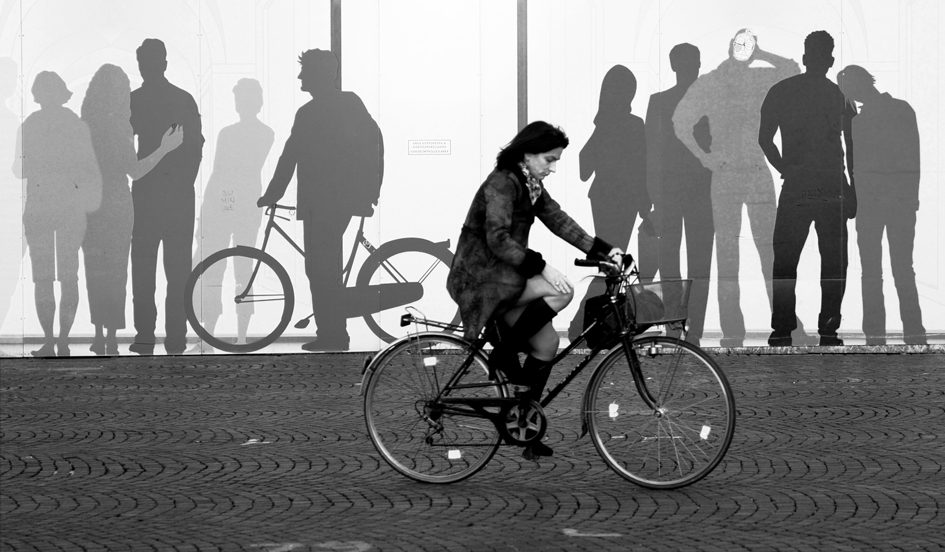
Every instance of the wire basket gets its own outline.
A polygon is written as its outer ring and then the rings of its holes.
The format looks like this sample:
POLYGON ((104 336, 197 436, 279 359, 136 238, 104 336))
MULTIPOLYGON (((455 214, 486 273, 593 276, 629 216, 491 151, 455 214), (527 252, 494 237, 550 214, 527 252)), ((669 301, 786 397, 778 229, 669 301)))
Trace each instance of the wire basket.
POLYGON ((688 317, 688 303, 692 279, 682 279, 680 280, 665 280, 656 282, 632 284, 629 288, 634 318, 638 325, 652 325, 667 324, 672 322, 685 321, 688 317))

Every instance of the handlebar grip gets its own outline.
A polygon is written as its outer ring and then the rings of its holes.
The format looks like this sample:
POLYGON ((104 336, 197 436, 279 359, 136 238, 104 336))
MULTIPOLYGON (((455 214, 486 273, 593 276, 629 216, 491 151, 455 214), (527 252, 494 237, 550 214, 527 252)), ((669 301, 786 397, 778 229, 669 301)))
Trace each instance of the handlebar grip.
POLYGON ((582 259, 578 258, 574 260, 575 266, 584 267, 599 267, 600 261, 587 259, 582 259))

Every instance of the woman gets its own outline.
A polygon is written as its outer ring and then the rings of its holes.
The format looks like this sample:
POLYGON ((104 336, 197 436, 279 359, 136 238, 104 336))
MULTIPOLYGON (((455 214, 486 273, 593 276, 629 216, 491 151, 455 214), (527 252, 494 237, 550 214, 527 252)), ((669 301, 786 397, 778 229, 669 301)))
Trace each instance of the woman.
MULTIPOLYGON (((490 356, 490 363, 504 372, 511 383, 530 386, 526 397, 538 401, 551 370, 546 368, 557 352, 560 339, 550 320, 572 301, 574 286, 563 273, 545 262, 539 253, 528 248, 529 231, 536 216, 554 233, 592 258, 618 257, 624 253, 600 239, 589 235, 561 209, 544 188, 543 179, 555 171, 556 164, 570 141, 562 130, 541 120, 526 125, 498 155, 495 169, 480 187, 467 214, 447 284, 450 295, 459 306, 467 340, 475 340, 492 317, 498 315, 505 326, 501 340, 490 356), (520 349, 528 353, 523 365, 519 367, 517 353, 520 349)), ((541 442, 526 448, 525 457, 549 456, 553 451, 541 442)))
POLYGON ((179 146, 183 139, 182 127, 168 129, 159 148, 145 159, 138 160, 133 141, 133 133, 130 121, 130 82, 123 70, 115 65, 105 64, 95 74, 90 82, 81 110, 81 116, 88 126, 91 133, 92 143, 103 180, 102 204, 98 210, 88 215, 83 251, 91 320, 95 328, 95 335, 90 350, 97 354, 118 355, 116 331, 125 328, 125 307, 130 244, 134 219, 132 199, 127 178, 139 179, 155 167, 165 154, 179 146), (102 330, 107 328, 107 338, 102 330))

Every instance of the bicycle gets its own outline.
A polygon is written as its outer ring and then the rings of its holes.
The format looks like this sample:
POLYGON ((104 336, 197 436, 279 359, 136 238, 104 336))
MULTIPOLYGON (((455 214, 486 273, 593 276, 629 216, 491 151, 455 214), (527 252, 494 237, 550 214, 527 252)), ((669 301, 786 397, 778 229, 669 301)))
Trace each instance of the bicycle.
MULTIPOLYGON (((193 269, 185 288, 185 307, 188 320, 196 333, 210 346, 227 352, 244 353, 256 351, 269 345, 281 336, 288 326, 295 306, 295 294, 288 271, 266 251, 273 229, 279 234, 304 258, 305 252, 274 219, 291 220, 276 213, 280 210, 294 211, 296 207, 273 204, 264 211, 268 217, 261 249, 240 245, 211 254, 193 269), (216 320, 222 313, 222 296, 232 297, 237 310, 239 324, 249 325, 249 318, 255 321, 253 327, 237 330, 246 333, 246 342, 234 342, 219 335, 216 320), (235 275, 232 289, 224 279, 225 268, 231 260, 235 275)), ((401 332, 396 317, 379 316, 382 311, 409 304, 418 304, 434 310, 454 323, 459 322, 459 312, 445 295, 445 283, 453 257, 449 249, 449 240, 434 242, 420 238, 400 238, 376 247, 365 238, 363 216, 342 274, 343 304, 348 318, 361 317, 374 334, 386 342, 394 342, 401 332), (359 245, 370 253, 359 271, 353 287, 348 286, 359 245), (430 289, 442 290, 443 298, 425 293, 430 289)), ((296 322, 295 328, 305 328, 313 314, 296 322)))
POLYGON ((491 372, 484 347, 495 328, 494 320, 473 344, 452 333, 458 327, 411 313, 402 316, 402 324, 416 324, 416 331, 395 342, 365 362, 362 384, 366 428, 377 451, 396 472, 424 483, 453 483, 469 477, 487 465, 502 443, 523 447, 542 438, 548 425, 543 409, 601 353, 608 350, 594 371, 582 398, 582 436, 589 432, 599 454, 615 472, 635 484, 654 489, 671 489, 688 485, 705 477, 719 464, 731 443, 735 426, 735 405, 729 383, 717 364, 702 349, 683 340, 691 279, 633 284, 637 272, 630 261, 622 268, 611 263, 577 260, 578 265, 595 266, 605 273, 606 293, 600 297, 604 307, 593 313, 582 334, 553 359, 553 366, 590 338, 593 343, 590 353, 539 402, 529 400, 506 380, 500 369, 491 372), (681 331, 678 338, 640 334, 655 324, 681 331), (431 326, 447 332, 428 330, 431 326))

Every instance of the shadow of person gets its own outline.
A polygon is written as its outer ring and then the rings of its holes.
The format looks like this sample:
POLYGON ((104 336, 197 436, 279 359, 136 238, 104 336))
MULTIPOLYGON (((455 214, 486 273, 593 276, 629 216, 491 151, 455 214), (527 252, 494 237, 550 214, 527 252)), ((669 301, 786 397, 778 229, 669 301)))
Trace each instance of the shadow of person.
MULTIPOLYGON (((240 121, 222 129, 218 135, 213 169, 204 193, 196 238, 197 246, 193 261, 194 267, 208 255, 234 245, 255 246, 258 232, 262 219, 262 213, 255 204, 262 191, 261 171, 274 142, 274 131, 257 118, 263 104, 263 89, 256 79, 239 79, 233 90, 236 111, 240 121)), ((221 287, 225 267, 217 263, 201 279, 201 290, 194 296, 200 298, 200 308, 194 310, 203 316, 203 327, 212 335, 223 310, 221 287)), ((236 305, 237 327, 237 343, 244 343, 254 310, 252 301, 236 305)), ((236 282, 248 282, 253 267, 249 259, 238 257, 233 268, 236 282)), ((192 352, 210 352, 209 346, 199 342, 192 352)))
POLYGON ((837 81, 846 97, 862 104, 859 114, 852 121, 852 137, 856 153, 853 175, 856 183, 857 211, 856 221, 857 241, 862 267, 863 330, 868 345, 884 345, 887 338, 882 266, 882 241, 884 230, 889 246, 889 253, 894 280, 899 299, 899 307, 905 342, 909 344, 925 344, 927 340, 918 298, 913 263, 916 217, 919 206, 920 159, 920 140, 915 112, 908 103, 876 90, 874 76, 860 66, 850 65, 838 73, 837 81))
POLYGON ((746 330, 740 302, 740 250, 743 211, 747 211, 753 241, 759 257, 769 305, 772 297, 771 282, 773 255, 771 242, 776 216, 776 203, 774 181, 756 139, 761 104, 772 85, 799 72, 798 63, 761 49, 756 35, 747 29, 740 29, 729 43, 728 56, 716 69, 698 78, 679 103, 673 116, 675 131, 678 137, 712 174, 711 194, 717 263, 719 312, 723 347, 743 346, 746 330), (692 131, 694 125, 703 117, 707 117, 711 135, 711 152, 704 151, 695 141, 692 131))
MULTIPOLYGON (((647 146, 647 184, 654 211, 648 216, 653 225, 643 225, 638 233, 639 267, 641 280, 652 280, 658 271, 662 279, 681 279, 680 255, 683 231, 685 227, 688 278, 693 280, 689 302, 689 324, 686 340, 698 344, 702 338, 708 297, 714 233, 710 189, 712 175, 677 137, 673 126, 673 114, 688 89, 697 79, 701 65, 698 47, 684 43, 673 47, 669 53, 670 65, 676 76, 676 84, 667 90, 650 95, 645 122, 647 146)), ((711 143, 707 117, 703 117, 690 130, 693 139, 704 152, 709 152, 711 143)))
MULTIPOLYGON (((2 170, 0 174, 0 329, 10 309, 12 300, 19 278, 22 258, 26 249, 22 236, 23 192, 21 184, 10 171, 2 170)), ((18 66, 11 57, 0 57, 0 167, 13 167, 14 163, 21 164, 20 158, 14 158, 19 117, 14 111, 10 109, 7 103, 16 91, 18 74, 18 66)))
MULTIPOLYGON (((602 81, 594 132, 579 154, 580 177, 584 182, 595 176, 588 193, 597 237, 626 251, 638 216, 643 218, 652 210, 646 180, 646 139, 643 119, 632 113, 632 102, 637 90, 637 80, 631 71, 623 65, 615 65, 605 75, 602 81)), ((604 284, 595 277, 570 324, 568 335, 572 340, 581 334, 583 328, 584 310, 587 299, 604 293, 604 284)))
POLYGON ((118 355, 117 330, 125 328, 125 309, 129 256, 134 219, 133 203, 128 177, 139 178, 153 169, 163 156, 181 144, 183 130, 167 130, 159 148, 144 159, 137 159, 134 147, 134 138, 130 120, 130 81, 124 70, 114 65, 106 64, 99 68, 91 80, 82 104, 81 115, 91 131, 92 143, 103 180, 102 201, 100 208, 87 216, 88 225, 82 246, 91 321, 95 328, 95 335, 90 350, 97 354, 118 355))
POLYGON ((306 273, 309 279, 317 338, 303 345, 304 350, 347 350, 349 342, 346 324, 346 295, 341 286, 343 236, 352 216, 371 216, 378 199, 383 175, 383 139, 379 128, 357 95, 335 88, 339 65, 333 53, 314 48, 299 56, 301 90, 312 94, 312 99, 298 110, 291 131, 267 190, 257 202, 260 207, 273 204, 283 196, 294 173, 297 178, 297 218, 303 221, 303 232, 306 273))
POLYGON ((179 354, 185 351, 187 326, 184 301, 184 288, 191 269, 195 216, 195 184, 202 156, 203 137, 200 115, 196 103, 190 94, 169 82, 164 75, 167 65, 165 44, 158 39, 148 38, 136 51, 142 86, 131 93, 131 126, 138 139, 137 159, 145 159, 160 148, 170 126, 179 125, 184 129, 183 143, 179 147, 167 153, 152 170, 134 180, 132 188, 134 215, 131 250, 132 281, 135 339, 129 350, 144 355, 152 354, 155 346, 155 330, 157 315, 155 292, 158 251, 161 247, 167 286, 165 300, 165 331, 164 346, 167 354, 179 354))
POLYGON ((101 200, 102 183, 87 124, 63 105, 73 96, 57 73, 44 71, 37 74, 30 92, 41 108, 25 119, 17 136, 16 157, 23 162, 13 164, 14 176, 27 179, 27 198, 23 217, 24 231, 31 258, 37 316, 44 335, 44 346, 32 352, 33 356, 70 356, 69 336, 79 302, 78 281, 78 255, 86 230, 86 214, 99 208, 101 200), (54 321, 57 307, 54 286, 56 280, 60 281, 59 320, 59 338, 54 339, 54 321))
POLYGON ((770 346, 788 346, 792 344, 791 332, 796 328, 796 284, 798 263, 812 223, 816 230, 821 261, 821 308, 817 324, 821 345, 843 345, 838 333, 841 320, 841 305, 846 283, 847 257, 847 218, 851 217, 844 204, 848 182, 844 171, 853 171, 853 143, 851 139, 851 122, 856 113, 836 84, 825 77, 833 62, 834 39, 825 31, 815 31, 805 38, 804 73, 783 80, 771 88, 762 105, 758 141, 767 159, 784 180, 778 204, 773 240, 774 257, 773 276, 772 332, 769 338, 770 346), (781 150, 774 142, 774 135, 781 130, 781 150), (844 145, 846 149, 846 167, 844 167, 844 145))

